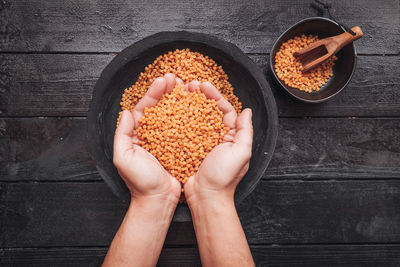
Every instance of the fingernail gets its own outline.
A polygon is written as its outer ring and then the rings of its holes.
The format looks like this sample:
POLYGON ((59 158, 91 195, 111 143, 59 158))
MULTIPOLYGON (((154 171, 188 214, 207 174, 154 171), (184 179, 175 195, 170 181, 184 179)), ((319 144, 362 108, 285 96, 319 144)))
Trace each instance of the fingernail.
POLYGON ((249 119, 252 119, 252 109, 248 108, 246 109, 248 109, 248 113, 249 119))
POLYGON ((123 110, 121 116, 121 121, 123 117, 126 117, 126 112, 129 112, 127 110, 123 110))
POLYGON ((153 82, 153 83, 157 82, 160 83, 165 81, 165 78, 163 77, 160 77, 156 78, 153 82))
POLYGON ((175 74, 171 73, 168 73, 164 75, 164 77, 171 76, 169 77, 174 77, 175 78, 176 77, 175 74))
POLYGON ((125 120, 126 114, 126 110, 123 110, 121 114, 121 115, 118 125, 116 129, 120 128, 123 124, 125 120))

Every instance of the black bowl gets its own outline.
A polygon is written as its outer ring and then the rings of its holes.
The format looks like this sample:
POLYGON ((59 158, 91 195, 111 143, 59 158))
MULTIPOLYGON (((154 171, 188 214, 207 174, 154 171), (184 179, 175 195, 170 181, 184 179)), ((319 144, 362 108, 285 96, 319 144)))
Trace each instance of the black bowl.
POLYGON ((279 79, 275 72, 274 66, 275 62, 275 56, 281 45, 285 42, 294 37, 304 34, 309 35, 307 34, 317 35, 321 39, 343 33, 344 31, 339 24, 329 19, 321 17, 312 17, 303 20, 297 23, 284 32, 275 43, 270 54, 270 68, 275 78, 284 90, 292 96, 302 101, 310 103, 317 103, 325 101, 334 96, 344 89, 351 79, 356 67, 356 52, 354 43, 349 44, 340 50, 337 54, 338 59, 333 68, 333 75, 323 87, 317 92, 307 93, 286 85, 284 82, 279 79))
MULTIPOLYGON (((232 44, 206 34, 186 32, 162 32, 146 38, 126 48, 107 65, 96 84, 93 92, 93 96, 88 115, 88 144, 93 159, 100 174, 116 195, 125 202, 129 202, 129 193, 112 162, 113 152, 113 140, 118 113, 120 109, 120 100, 124 89, 135 83, 140 73, 147 65, 151 63, 160 55, 176 49, 188 48, 192 51, 197 51, 214 59, 228 74, 230 83, 234 86, 234 92, 242 102, 244 107, 250 107, 253 111, 253 122, 254 130, 253 155, 251 159, 249 171, 238 186, 235 196, 236 203, 240 202, 253 190, 265 171, 272 156, 276 142, 278 127, 277 111, 275 101, 269 85, 259 68, 238 48, 232 44)), ((174 221, 190 221, 191 217, 188 207, 183 204, 178 206, 174 216, 174 221)))

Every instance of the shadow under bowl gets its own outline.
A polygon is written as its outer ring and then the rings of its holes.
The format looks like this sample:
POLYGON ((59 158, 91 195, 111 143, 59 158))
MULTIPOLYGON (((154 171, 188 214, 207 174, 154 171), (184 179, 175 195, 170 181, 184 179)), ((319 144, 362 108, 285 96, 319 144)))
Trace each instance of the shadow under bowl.
POLYGON ((338 94, 348 84, 352 77, 356 67, 356 52, 354 43, 351 43, 341 49, 336 55, 338 58, 333 68, 333 76, 329 79, 327 83, 320 88, 320 91, 312 91, 310 94, 289 86, 279 79, 274 69, 275 61, 275 56, 283 43, 297 36, 306 35, 310 34, 315 36, 316 35, 321 39, 337 35, 343 33, 344 31, 339 24, 327 18, 321 17, 311 17, 301 21, 292 26, 280 36, 273 46, 270 55, 270 68, 275 78, 285 92, 297 99, 309 103, 319 103, 327 100, 338 94))
MULTIPOLYGON (((91 155, 101 176, 116 195, 125 202, 129 203, 130 197, 129 193, 112 162, 113 154, 113 141, 120 104, 120 100, 125 88, 134 84, 142 71, 159 56, 172 50, 188 48, 192 51, 197 51, 215 60, 217 64, 222 66, 234 88, 234 92, 244 106, 253 109, 253 125, 254 129, 253 146, 253 152, 249 170, 238 186, 235 196, 235 202, 238 203, 251 193, 263 175, 270 161, 275 147, 278 129, 278 120, 275 100, 268 83, 260 70, 250 58, 234 45, 209 35, 189 32, 162 32, 148 37, 126 48, 109 63, 103 71, 94 88, 92 101, 90 105, 88 116, 88 144, 91 155)), ((173 221, 191 221, 191 216, 187 205, 179 203, 174 216, 173 221)))

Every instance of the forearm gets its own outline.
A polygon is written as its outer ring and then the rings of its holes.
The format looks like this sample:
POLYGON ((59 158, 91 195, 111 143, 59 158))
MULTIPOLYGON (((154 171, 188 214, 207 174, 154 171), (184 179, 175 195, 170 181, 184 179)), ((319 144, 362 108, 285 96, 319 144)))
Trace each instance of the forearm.
POLYGON ((166 200, 161 202, 159 199, 132 199, 132 200, 124 219, 118 231, 113 240, 106 257, 103 266, 155 266, 162 248, 176 205, 173 201, 166 200))
POLYGON ((249 247, 234 205, 233 197, 222 197, 211 199, 203 199, 195 201, 189 204, 191 212, 203 266, 253 266, 254 264, 249 247))

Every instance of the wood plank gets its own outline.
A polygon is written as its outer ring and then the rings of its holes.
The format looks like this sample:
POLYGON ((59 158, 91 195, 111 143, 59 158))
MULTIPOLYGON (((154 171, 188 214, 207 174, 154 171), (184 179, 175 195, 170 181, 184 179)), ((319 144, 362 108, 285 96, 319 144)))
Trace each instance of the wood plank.
POLYGON ((279 134, 275 151, 264 178, 269 179, 300 179, 320 178, 324 179, 385 178, 400 178, 400 137, 399 133, 400 121, 396 119, 387 119, 319 118, 302 119, 280 119, 279 134))
MULTIPOLYGON (((166 2, 148 1, 130 1, 116 0, 112 2, 102 1, 51 1, 31 0, 15 1, 5 0, 0 7, 2 14, 0 22, 1 28, 0 51, 50 51, 117 52, 148 35, 163 31, 178 31, 183 30, 209 33, 236 44, 246 52, 261 53, 268 53, 277 37, 290 26, 302 19, 323 14, 306 3, 297 1, 228 1, 224 0, 212 1, 186 1, 174 0, 166 2)), ((399 53, 400 34, 398 30, 400 9, 398 0, 376 1, 350 0, 352 1, 332 1, 336 17, 351 26, 360 25, 365 35, 357 44, 358 52, 376 54, 399 53)))
MULTIPOLYGON (((336 266, 340 267, 346 265, 356 267, 397 266, 400 261, 400 245, 325 245, 321 246, 303 245, 301 246, 251 246, 252 254, 257 266, 283 267, 314 266, 318 267, 323 266, 336 266)), ((49 248, 47 249, 41 248, 23 249, 0 249, 0 264, 3 266, 20 266, 24 265, 35 266, 100 266, 108 249, 106 248, 49 248)), ((164 248, 161 253, 157 266, 201 266, 200 257, 197 248, 164 248)))
MULTIPOLYGON (((391 243, 400 241, 400 181, 340 181, 284 181, 267 181, 263 180, 249 197, 239 205, 238 210, 249 244, 350 243, 391 243)), ((5 183, 1 188, 4 198, 0 207, 2 217, 0 247, 108 246, 125 214, 126 207, 115 198, 104 183, 91 183, 5 183)), ((166 245, 193 245, 196 243, 192 223, 173 223, 166 239, 166 245)))
POLYGON ((93 88, 102 70, 112 59, 113 55, 41 55, 34 54, 18 55, 12 55, 4 54, 0 56, 0 116, 86 116, 92 95, 93 88))
POLYGON ((60 266, 100 266, 107 251, 107 248, 70 248, 60 249, 57 248, 53 249, 0 249, 0 265, 5 266, 60 266))
POLYGON ((301 246, 275 247, 255 246, 251 248, 253 256, 257 266, 284 267, 313 266, 317 267, 324 266, 335 266, 339 267, 346 266, 358 267, 393 266, 398 266, 400 259, 400 249, 399 245, 367 245, 363 246, 349 245, 345 246, 341 245, 329 245, 327 246, 301 246))
POLYGON ((0 119, 0 180, 7 181, 66 181, 97 180, 102 181, 90 157, 87 146, 86 127, 86 118, 20 118, 18 119, 0 119))
MULTIPOLYGON (((35 54, 2 54, 0 58, 0 116, 86 116, 94 85, 102 70, 111 60, 115 55, 67 55, 53 54, 49 55, 35 54)), ((296 101, 286 95, 272 78, 268 64, 268 56, 250 56, 264 72, 275 94, 280 117, 323 116, 400 116, 400 93, 398 89, 400 85, 400 57, 392 56, 359 56, 357 70, 351 82, 343 92, 328 102, 312 105, 296 101)))
MULTIPOLYGON (((281 118, 277 145, 271 162, 265 174, 263 179, 354 179, 385 178, 396 179, 400 178, 400 120, 395 118, 380 119, 324 118, 281 118)), ((90 157, 86 144, 86 119, 80 118, 0 118, 0 181, 102 181, 90 157)))

